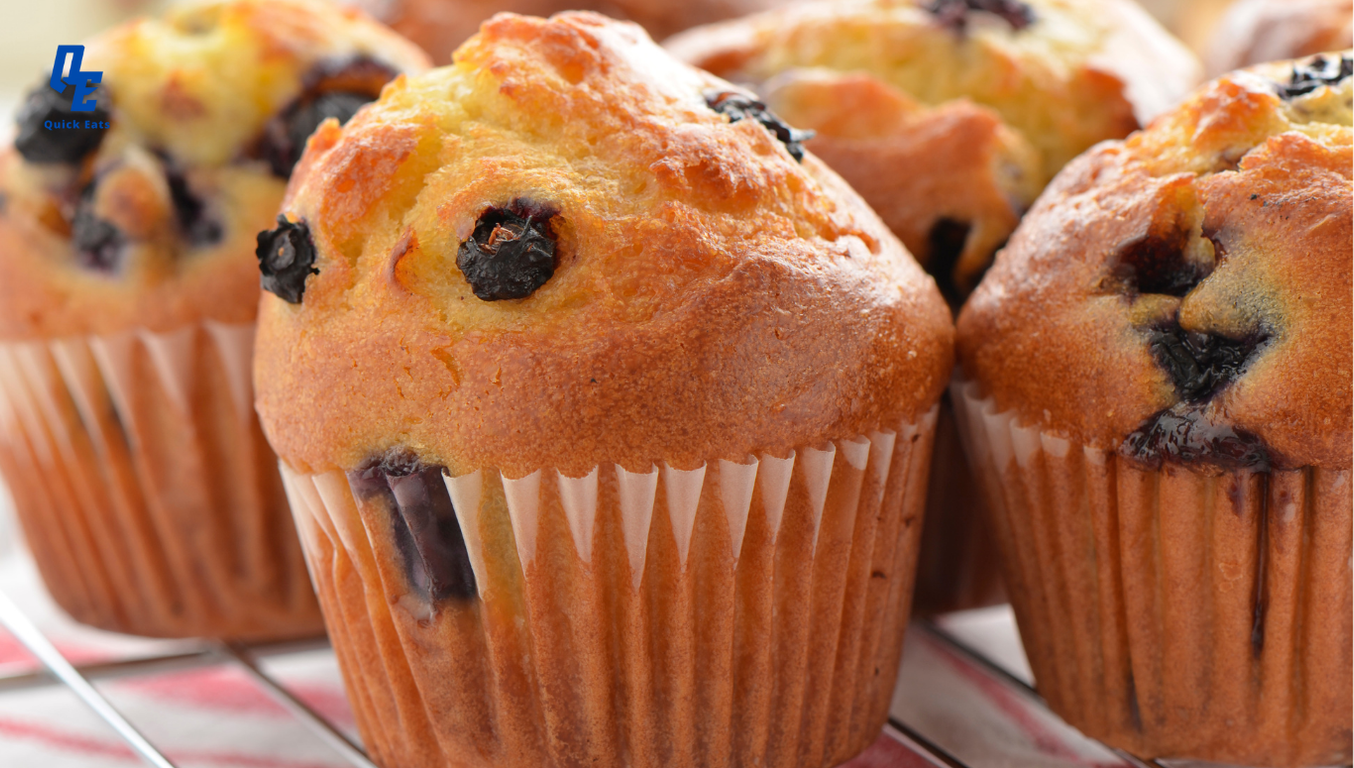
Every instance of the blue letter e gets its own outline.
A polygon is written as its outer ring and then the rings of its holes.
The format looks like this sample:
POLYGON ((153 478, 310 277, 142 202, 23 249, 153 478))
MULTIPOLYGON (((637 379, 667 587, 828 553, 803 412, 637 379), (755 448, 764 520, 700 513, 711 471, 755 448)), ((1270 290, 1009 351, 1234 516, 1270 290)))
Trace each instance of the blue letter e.
POLYGON ((92 98, 97 84, 101 82, 102 71, 81 72, 81 68, 84 50, 84 45, 58 45, 53 69, 50 80, 50 86, 59 93, 64 93, 67 84, 75 86, 71 110, 77 112, 93 112, 97 105, 96 99, 92 98), (61 76, 68 55, 71 60, 69 76, 61 76))

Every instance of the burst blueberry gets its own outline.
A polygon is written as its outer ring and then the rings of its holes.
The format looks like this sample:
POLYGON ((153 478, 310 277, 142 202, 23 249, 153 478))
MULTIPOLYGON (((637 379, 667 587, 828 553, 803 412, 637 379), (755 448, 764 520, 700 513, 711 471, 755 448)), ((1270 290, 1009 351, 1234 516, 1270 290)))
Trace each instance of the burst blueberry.
POLYGON ((365 506, 380 504, 390 511, 389 531, 404 567, 405 575, 410 589, 426 601, 436 602, 453 598, 467 600, 477 597, 477 584, 457 517, 443 478, 444 467, 426 464, 408 449, 396 449, 374 458, 348 474, 350 486, 365 506))
POLYGON ((1149 338, 1149 347, 1155 360, 1169 375, 1179 396, 1188 402, 1198 402, 1210 398, 1241 375, 1256 349, 1266 337, 1259 334, 1240 340, 1229 339, 1215 334, 1186 331, 1177 325, 1151 330, 1149 338))
POLYGON ((1268 471, 1273 460, 1264 442, 1256 435, 1227 424, 1213 422, 1208 418, 1206 405, 1181 403, 1149 418, 1140 428, 1129 434, 1120 447, 1119 454, 1151 469, 1159 469, 1163 462, 1186 463, 1208 463, 1224 469, 1241 469, 1255 471, 1268 471))

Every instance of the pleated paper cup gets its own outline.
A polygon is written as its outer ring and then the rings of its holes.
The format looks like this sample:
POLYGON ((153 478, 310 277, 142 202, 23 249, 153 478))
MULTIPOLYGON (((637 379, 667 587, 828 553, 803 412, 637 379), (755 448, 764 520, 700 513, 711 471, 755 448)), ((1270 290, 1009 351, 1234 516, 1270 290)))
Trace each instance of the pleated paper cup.
POLYGON ((1266 472, 1231 471, 1166 463, 1152 471, 1111 451, 1079 445, 1019 424, 1012 412, 1001 412, 971 383, 957 383, 951 391, 967 449, 987 495, 1002 555, 1006 582, 1039 691, 1058 714, 1089 735, 1142 757, 1190 758, 1242 765, 1305 766, 1349 763, 1351 754, 1351 473, 1312 467, 1266 472))
POLYGON ((14 495, 18 516, 41 575, 56 602, 80 622, 115 631, 159 637, 203 636, 259 640, 320 634, 323 624, 288 512, 275 457, 267 445, 253 410, 250 371, 254 326, 206 322, 164 334, 141 330, 106 336, 0 343, 0 468, 14 495))
POLYGON ((338 472, 305 476, 282 466, 292 505, 364 743, 386 768, 465 766, 754 766, 819 768, 844 761, 878 738, 894 685, 910 598, 935 418, 934 409, 917 424, 738 463, 718 459, 695 468, 601 466, 576 479, 546 469, 515 479, 486 468, 454 479, 432 468, 398 478, 338 472))
POLYGON ((913 609, 916 615, 933 615, 1000 604, 1007 601, 997 561, 996 543, 988 525, 984 499, 962 447, 952 402, 947 393, 939 405, 923 530, 919 553, 913 609))

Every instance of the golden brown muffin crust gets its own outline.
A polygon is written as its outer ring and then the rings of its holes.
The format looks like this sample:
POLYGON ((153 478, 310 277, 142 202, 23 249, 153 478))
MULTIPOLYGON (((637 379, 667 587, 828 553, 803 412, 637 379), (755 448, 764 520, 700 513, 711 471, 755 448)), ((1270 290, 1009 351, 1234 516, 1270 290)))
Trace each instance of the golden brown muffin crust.
POLYGON ((1031 145, 1003 123, 996 111, 961 98, 929 109, 865 73, 834 75, 821 70, 793 70, 766 83, 766 100, 778 114, 793 116, 794 124, 817 133, 805 146, 850 182, 936 279, 945 297, 957 308, 976 285, 994 254, 1018 224, 1020 213, 1034 201, 1040 189, 1041 160, 1031 145))
POLYGON ((1123 136, 1174 103, 1198 80, 1198 63, 1135 5, 1119 0, 1035 0, 1026 3, 1034 22, 1018 29, 985 13, 970 12, 962 32, 946 26, 923 0, 834 0, 796 4, 782 9, 691 30, 666 41, 665 46, 679 58, 734 81, 760 83, 791 69, 820 68, 839 73, 865 72, 924 105, 933 106, 963 98, 991 108, 1038 149, 1043 163, 1041 185, 1069 160, 1099 140, 1123 136))
POLYGON ((1082 443, 1112 448, 1166 409, 1197 409, 1208 422, 1259 437, 1275 465, 1349 468, 1351 445, 1351 77, 1281 98, 1295 68, 1314 66, 1307 60, 1234 73, 1204 86, 1188 103, 1124 142, 1105 143, 1067 166, 1024 221, 959 318, 959 355, 965 374, 979 381, 1003 410, 1016 409, 1022 422, 1082 443), (1231 372, 1192 391, 1169 373, 1166 332, 1238 356, 1231 372))
POLYGON ((736 82, 753 82, 773 109, 793 124, 819 133, 805 144, 852 184, 933 275, 956 310, 1042 188, 1065 163, 1100 140, 1123 137, 1185 94, 1198 80, 1198 62, 1133 5, 1119 0, 1038 0, 1008 3, 1011 19, 969 8, 963 1, 883 0, 821 0, 688 31, 667 41, 666 46, 682 59, 736 82))
POLYGON ((309 89, 361 90, 373 97, 395 72, 424 69, 426 58, 411 44, 357 12, 299 0, 242 0, 207 3, 170 10, 163 18, 134 21, 101 34, 87 44, 82 69, 104 72, 97 99, 112 125, 93 152, 74 163, 29 162, 12 145, 0 153, 0 283, 0 338, 44 338, 116 332, 136 326, 160 332, 205 318, 230 323, 250 323, 257 308, 258 274, 254 253, 256 232, 271 225, 286 184, 257 153, 270 122, 309 89), (82 211, 112 225, 124 243, 115 264, 102 269, 84 263, 71 238, 82 211), (198 212, 219 234, 197 240, 185 230, 184 214, 198 212))
POLYGON ((858 197, 811 155, 801 164, 754 118, 733 123, 707 106, 705 91, 734 91, 728 83, 673 61, 635 26, 588 13, 565 13, 548 20, 500 14, 458 51, 455 65, 397 83, 346 127, 322 126, 293 179, 284 210, 292 220, 307 223, 319 257, 300 304, 264 297, 256 368, 257 404, 271 442, 285 461, 305 472, 351 467, 399 445, 456 474, 491 465, 516 478, 544 466, 578 475, 605 461, 641 470, 660 458, 681 466, 855 435, 913 420, 937 402, 952 361, 952 326, 934 284, 858 197), (548 220, 558 242, 554 276, 527 298, 489 302, 476 298, 455 260, 482 213, 515 201, 558 212, 548 220))

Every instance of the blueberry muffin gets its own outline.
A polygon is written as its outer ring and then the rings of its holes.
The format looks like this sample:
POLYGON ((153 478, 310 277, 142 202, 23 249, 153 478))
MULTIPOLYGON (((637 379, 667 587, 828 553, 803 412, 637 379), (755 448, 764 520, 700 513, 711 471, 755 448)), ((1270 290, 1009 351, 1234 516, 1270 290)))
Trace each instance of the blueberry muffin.
POLYGON ((792 124, 817 132, 806 144, 856 187, 938 282, 956 310, 1046 182, 1067 162, 1098 141, 1123 137, 1183 95, 1198 81, 1195 59, 1133 4, 1119 0, 967 0, 848 0, 844 2, 813 2, 691 30, 668 41, 666 46, 680 58, 729 79, 754 84, 770 106, 792 124))
POLYGON ((1350 54, 1322 56, 1235 72, 1206 85, 1184 104, 1125 141, 1104 143, 1064 168, 1023 222, 958 319, 960 423, 995 517, 1008 587, 1040 691, 1055 711, 1090 735, 1144 757, 1184 757, 1250 765, 1289 766, 1349 763, 1351 752, 1351 99, 1350 54))
POLYGON ((296 171, 277 228, 259 238, 264 275, 276 288, 262 303, 256 373, 258 413, 278 455, 364 742, 383 766, 658 765, 835 766, 875 740, 887 713, 908 606, 935 408, 952 366, 950 317, 936 287, 858 196, 799 144, 802 137, 741 89, 669 58, 635 25, 580 11, 545 20, 502 13, 459 50, 455 65, 395 84, 345 127, 321 126, 296 171))
MULTIPOLYGON (((769 106, 793 125, 816 132, 806 145, 856 188, 936 280, 956 312, 1044 185, 1066 162, 1098 141, 1124 136, 1188 91, 1198 79, 1198 63, 1136 6, 1122 0, 969 0, 821 0, 689 31, 666 44, 679 57, 734 81, 753 83, 769 106)), ((918 580, 917 609, 928 614, 999 602, 1003 594, 974 488, 946 403, 940 416, 918 580)))
POLYGON ((1238 0, 1229 7, 1213 31, 1205 58, 1209 72, 1219 74, 1242 67, 1272 61, 1305 57, 1328 51, 1336 51, 1354 46, 1354 0, 1238 0))
POLYGON ((500 12, 512 12, 545 16, 564 10, 592 10, 639 23, 657 40, 698 25, 762 11, 783 3, 787 0, 688 0, 676 3, 665 0, 354 0, 355 3, 423 47, 437 64, 449 63, 456 48, 478 30, 481 22, 500 12))
POLYGON ((278 0, 249 0, 191 6, 113 29, 87 43, 77 70, 102 72, 91 111, 77 110, 75 86, 58 93, 45 76, 21 104, 14 144, 0 153, 0 468, 15 494, 20 519, 44 580, 59 604, 80 621, 113 630, 156 636, 276 637, 320 632, 322 621, 290 523, 282 483, 253 411, 250 375, 253 327, 260 291, 255 252, 257 231, 272 226, 289 174, 311 131, 326 118, 347 119, 398 73, 426 67, 418 49, 367 18, 326 5, 278 0))

